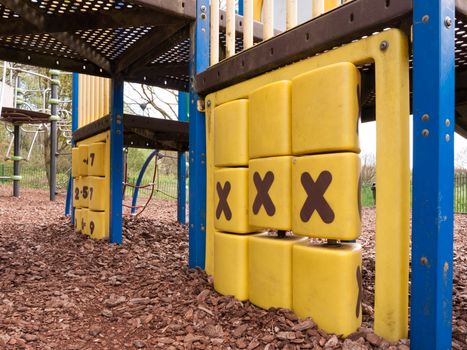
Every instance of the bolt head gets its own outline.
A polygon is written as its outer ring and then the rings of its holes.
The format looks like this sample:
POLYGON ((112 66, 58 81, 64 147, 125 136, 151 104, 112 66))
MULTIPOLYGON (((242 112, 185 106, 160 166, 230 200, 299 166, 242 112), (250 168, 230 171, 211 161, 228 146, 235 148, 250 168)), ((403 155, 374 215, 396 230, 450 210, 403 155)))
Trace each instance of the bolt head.
POLYGON ((450 135, 448 134, 446 134, 445 137, 446 142, 449 142, 450 140, 450 135))
POLYGON ((446 28, 450 28, 452 25, 452 19, 448 16, 447 16, 444 21, 444 23, 446 27, 446 28))
POLYGON ((427 122, 425 121, 429 121, 430 118, 428 114, 423 114, 421 119, 423 120, 421 121, 427 122))
POLYGON ((389 48, 389 43, 385 40, 381 42, 380 45, 380 50, 383 51, 387 50, 388 46, 389 48))
POLYGON ((205 5, 202 5, 200 9, 201 11, 201 12, 205 13, 207 9, 205 5))
POLYGON ((422 136, 427 137, 429 134, 429 130, 427 129, 423 129, 422 132, 422 136))
POLYGON ((450 125, 450 120, 448 119, 446 119, 445 122, 446 127, 449 127, 450 125))
POLYGON ((428 23, 430 18, 428 15, 424 15, 422 18, 422 22, 424 23, 428 23))

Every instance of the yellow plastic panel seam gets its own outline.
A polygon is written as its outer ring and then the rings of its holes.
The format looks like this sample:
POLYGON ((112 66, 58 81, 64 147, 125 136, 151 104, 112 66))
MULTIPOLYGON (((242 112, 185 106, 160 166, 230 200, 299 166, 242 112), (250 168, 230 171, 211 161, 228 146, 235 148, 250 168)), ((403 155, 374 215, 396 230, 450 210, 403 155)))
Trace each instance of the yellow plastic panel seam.
POLYGON ((206 130, 206 184, 207 182, 206 191, 206 237, 205 260, 205 270, 207 274, 212 276, 214 273, 214 238, 215 228, 214 230, 215 222, 215 206, 214 172, 219 168, 214 166, 214 112, 215 105, 206 104, 206 116, 205 120, 206 130))
MULTIPOLYGON (((408 40, 404 33, 397 29, 391 29, 383 32, 262 75, 226 88, 206 96, 206 103, 215 106, 237 99, 247 98, 251 92, 261 87, 274 82, 292 79, 300 74, 325 66, 342 62, 350 62, 357 66, 365 64, 375 64, 376 96, 377 162, 377 174, 378 190, 377 195, 376 242, 375 322, 375 332, 389 341, 395 341, 408 336, 408 304, 409 216, 410 212, 409 201, 410 192, 409 149, 409 58, 408 40), (386 49, 381 50, 381 42, 387 42, 386 49)), ((207 227, 208 231, 214 229, 212 225, 207 227)))

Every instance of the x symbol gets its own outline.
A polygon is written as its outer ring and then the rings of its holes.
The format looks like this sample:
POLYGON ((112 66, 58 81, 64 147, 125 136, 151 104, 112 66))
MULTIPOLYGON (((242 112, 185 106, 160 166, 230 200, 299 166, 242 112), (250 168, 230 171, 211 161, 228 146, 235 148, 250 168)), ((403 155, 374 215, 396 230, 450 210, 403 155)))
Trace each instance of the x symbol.
POLYGON ((231 185, 229 181, 227 181, 224 186, 224 188, 218 181, 216 186, 219 199, 219 202, 216 211, 216 218, 219 220, 223 212, 225 216, 225 218, 229 221, 230 221, 232 217, 232 213, 229 206, 227 199, 229 194, 231 190, 231 185))
POLYGON ((360 266, 358 266, 356 271, 356 275, 358 288, 358 293, 356 311, 356 317, 358 318, 360 314, 360 310, 362 305, 363 294, 362 279, 361 269, 360 266))
POLYGON ((309 173, 304 172, 301 177, 301 182, 308 196, 301 210, 300 215, 302 222, 308 222, 315 211, 317 211, 323 221, 327 224, 334 222, 335 215, 332 209, 324 197, 324 194, 332 182, 332 174, 328 171, 322 171, 315 182, 309 173))
POLYGON ((257 190, 257 194, 254 201, 253 206, 253 212, 256 216, 263 205, 268 216, 272 216, 275 214, 276 210, 275 206, 273 202, 268 193, 274 181, 274 175, 271 171, 267 171, 263 180, 258 172, 254 172, 253 179, 254 183, 257 190))

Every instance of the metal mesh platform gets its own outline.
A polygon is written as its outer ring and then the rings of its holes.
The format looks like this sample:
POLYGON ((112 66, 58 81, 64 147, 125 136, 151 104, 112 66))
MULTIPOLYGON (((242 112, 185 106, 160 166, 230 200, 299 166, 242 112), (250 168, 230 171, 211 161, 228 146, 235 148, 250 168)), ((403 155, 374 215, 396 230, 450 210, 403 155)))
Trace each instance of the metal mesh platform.
POLYGON ((3 121, 14 124, 25 124, 23 123, 32 124, 37 124, 48 123, 50 115, 45 113, 38 112, 20 109, 17 108, 3 107, 2 112, 0 116, 0 121, 3 121))

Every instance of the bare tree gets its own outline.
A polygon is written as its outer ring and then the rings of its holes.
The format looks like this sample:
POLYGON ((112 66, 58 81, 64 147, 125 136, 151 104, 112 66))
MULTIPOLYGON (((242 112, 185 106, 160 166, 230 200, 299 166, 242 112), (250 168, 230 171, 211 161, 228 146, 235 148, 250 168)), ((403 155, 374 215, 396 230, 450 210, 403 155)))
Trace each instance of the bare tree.
POLYGON ((361 175, 362 184, 372 184, 376 182, 376 162, 375 155, 371 153, 364 153, 361 157, 362 162, 361 175))
POLYGON ((148 116, 161 117, 164 119, 176 120, 178 117, 178 93, 173 90, 163 89, 151 86, 140 84, 128 84, 129 88, 125 94, 126 105, 133 114, 147 114, 148 116))

